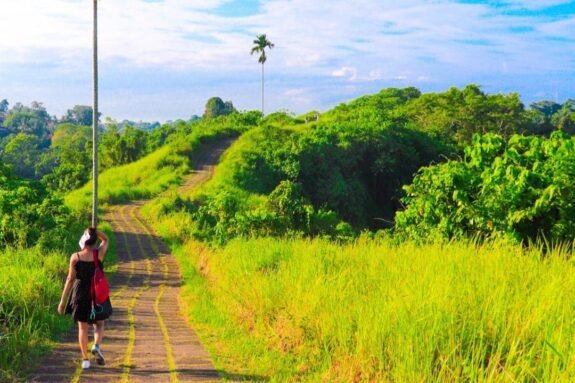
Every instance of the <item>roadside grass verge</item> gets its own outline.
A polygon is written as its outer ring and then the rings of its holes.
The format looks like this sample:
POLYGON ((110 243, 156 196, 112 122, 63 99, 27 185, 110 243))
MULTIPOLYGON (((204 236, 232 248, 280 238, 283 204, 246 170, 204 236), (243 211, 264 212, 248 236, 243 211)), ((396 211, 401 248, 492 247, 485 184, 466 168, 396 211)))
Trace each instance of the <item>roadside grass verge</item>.
MULTIPOLYGON (((189 160, 184 154, 174 150, 168 145, 133 163, 113 168, 102 173, 99 177, 98 199, 101 204, 112 204, 151 197, 166 189, 172 184, 177 183, 189 168, 188 164, 189 160)), ((74 211, 86 212, 91 207, 92 189, 92 181, 83 187, 68 194, 65 199, 66 204, 74 211)))
MULTIPOLYGON (((141 199, 148 199, 156 196, 170 187, 180 184, 184 175, 188 173, 202 147, 215 141, 237 136, 250 127, 244 126, 233 127, 223 122, 219 125, 212 122, 206 122, 204 126, 200 125, 188 135, 175 137, 167 144, 154 152, 139 160, 129 164, 109 169, 99 174, 98 187, 98 201, 104 207, 109 204, 116 204, 141 199)), ((65 203, 74 211, 87 216, 91 205, 93 183, 90 181, 83 187, 68 194, 65 198, 65 203)))
POLYGON ((175 248, 185 282, 181 295, 189 317, 225 376, 269 377, 271 381, 396 382, 432 381, 573 381, 575 377, 575 307, 572 303, 575 281, 571 248, 559 247, 543 256, 540 251, 493 243, 481 245, 461 242, 420 246, 410 243, 394 245, 386 240, 363 239, 344 246, 324 240, 288 240, 263 238, 232 241, 223 248, 211 249, 192 241, 175 248))
MULTIPOLYGON (((57 309, 68 270, 70 254, 62 251, 43 251, 37 248, 6 248, 0 251, 0 382, 19 382, 30 370, 39 357, 49 352, 60 334, 72 326, 73 322, 69 315, 61 316, 57 315, 57 309)), ((110 237, 110 247, 106 260, 106 271, 111 277, 117 268, 117 263, 115 242, 108 225, 101 225, 110 237)))

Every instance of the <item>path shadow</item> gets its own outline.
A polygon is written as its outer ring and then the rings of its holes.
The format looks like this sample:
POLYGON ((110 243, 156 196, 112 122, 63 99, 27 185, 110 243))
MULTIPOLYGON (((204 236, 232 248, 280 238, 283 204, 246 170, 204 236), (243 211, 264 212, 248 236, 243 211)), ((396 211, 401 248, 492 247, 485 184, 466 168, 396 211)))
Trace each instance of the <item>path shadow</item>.
POLYGON ((250 374, 244 374, 230 373, 222 370, 218 370, 218 373, 221 378, 232 381, 236 381, 257 382, 270 382, 270 377, 266 376, 250 374))

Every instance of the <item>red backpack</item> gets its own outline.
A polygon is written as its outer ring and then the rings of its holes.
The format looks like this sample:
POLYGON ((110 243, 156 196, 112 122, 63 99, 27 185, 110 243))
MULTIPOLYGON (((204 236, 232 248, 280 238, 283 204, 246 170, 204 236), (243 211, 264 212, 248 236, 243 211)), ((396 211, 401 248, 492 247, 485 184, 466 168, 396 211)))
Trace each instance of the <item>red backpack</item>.
POLYGON ((109 286, 104 273, 100 266, 100 262, 98 258, 98 249, 93 250, 93 257, 95 266, 95 270, 94 275, 92 282, 92 298, 93 302, 97 305, 101 305, 108 299, 109 295, 109 286))

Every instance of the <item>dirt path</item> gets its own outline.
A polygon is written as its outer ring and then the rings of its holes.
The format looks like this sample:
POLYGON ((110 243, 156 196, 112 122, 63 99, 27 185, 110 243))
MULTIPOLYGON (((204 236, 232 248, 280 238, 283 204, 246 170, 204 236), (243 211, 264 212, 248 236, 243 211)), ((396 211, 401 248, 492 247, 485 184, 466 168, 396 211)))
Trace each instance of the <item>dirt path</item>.
MULTIPOLYGON (((178 303, 179 287, 181 283, 181 276, 175 259, 169 252, 167 247, 140 215, 140 209, 146 201, 139 201, 128 204, 113 206, 104 219, 112 225, 116 239, 119 261, 118 270, 112 282, 112 299, 114 314, 108 321, 102 348, 106 358, 106 366, 99 366, 92 362, 92 368, 85 370, 79 369, 80 357, 76 327, 70 330, 62 341, 30 377, 29 382, 88 382, 93 383, 126 382, 207 382, 218 381, 219 377, 208 355, 201 345, 194 331, 187 325, 178 303)), ((197 170, 187 177, 179 191, 186 192, 211 178, 215 164, 224 150, 232 143, 231 139, 202 152, 195 160, 197 170)))

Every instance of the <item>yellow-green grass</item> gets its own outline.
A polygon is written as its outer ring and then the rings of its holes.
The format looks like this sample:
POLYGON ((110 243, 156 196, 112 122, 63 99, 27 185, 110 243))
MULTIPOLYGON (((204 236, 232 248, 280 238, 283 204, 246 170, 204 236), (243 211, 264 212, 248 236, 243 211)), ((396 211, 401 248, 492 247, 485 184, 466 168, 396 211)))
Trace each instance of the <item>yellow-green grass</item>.
MULTIPOLYGON (((195 130, 187 136, 176 138, 156 151, 132 163, 112 168, 100 173, 98 180, 98 202, 103 205, 150 198, 156 196, 171 186, 180 184, 183 176, 188 172, 196 157, 202 151, 203 145, 230 137, 237 136, 247 129, 246 127, 233 127, 225 125, 211 125, 206 126, 195 130)), ((92 180, 82 187, 68 194, 65 199, 65 203, 75 211, 88 215, 91 207, 93 183, 92 180)))
MULTIPOLYGON (((193 225, 191 215, 182 211, 176 206, 183 200, 192 200, 201 202, 214 195, 223 191, 234 197, 234 200, 244 207, 255 208, 264 204, 266 200, 265 196, 249 192, 235 185, 234 174, 243 165, 242 152, 258 147, 255 141, 257 137, 263 134, 262 129, 258 128, 242 134, 232 146, 224 152, 212 178, 207 182, 185 192, 174 190, 157 197, 144 206, 142 212, 151 220, 164 227, 165 239, 169 241, 180 242, 189 237, 189 230, 193 225)), ((243 210, 239 206, 237 210, 243 210)))
POLYGON ((462 242, 421 246, 409 243, 396 246, 388 242, 363 239, 345 246, 322 240, 253 239, 232 241, 222 249, 211 251, 191 241, 176 250, 185 280, 182 295, 190 319, 214 356, 217 367, 231 376, 269 377, 271 381, 390 382, 478 382, 575 381, 575 306, 573 298, 575 287, 571 249, 560 248, 543 256, 537 251, 503 244, 476 245, 462 242))
POLYGON ((234 175, 243 165, 243 159, 242 155, 246 151, 257 149, 257 141, 263 133, 262 128, 255 128, 241 135, 233 145, 223 153, 219 160, 220 166, 215 169, 215 173, 209 181, 196 188, 191 188, 188 195, 180 195, 183 197, 202 198, 202 195, 211 194, 218 190, 225 189, 236 195, 238 199, 249 205, 256 205, 261 202, 261 196, 255 195, 235 186, 234 175))
MULTIPOLYGON (((174 150, 171 145, 167 145, 134 163, 113 168, 103 172, 98 178, 98 199, 100 203, 115 203, 124 201, 148 198, 159 193, 164 190, 170 185, 179 182, 183 174, 187 171, 189 159, 184 155, 174 150)), ((68 194, 65 200, 66 204, 76 211, 84 211, 91 208, 92 190, 92 181, 83 187, 68 194)))
POLYGON ((251 207, 256 207, 265 203, 265 196, 260 195, 246 191, 234 185, 234 170, 241 165, 243 151, 250 148, 254 145, 253 140, 254 135, 262 135, 261 129, 254 129, 243 134, 224 152, 219 161, 220 165, 216 167, 213 177, 207 182, 187 191, 171 190, 156 197, 143 207, 142 212, 145 216, 164 228, 165 240, 176 242, 180 242, 189 236, 190 229, 193 225, 191 215, 184 211, 180 211, 177 205, 184 200, 190 200, 203 201, 209 196, 219 191, 225 191, 231 195, 241 204, 251 207))
MULTIPOLYGON (((58 334, 72 326, 72 319, 68 316, 58 316, 57 309, 68 268, 70 255, 57 251, 46 252, 35 248, 22 249, 6 248, 0 251, 0 382, 8 382, 15 381, 25 376, 39 356, 49 351, 58 334)), ((115 270, 115 244, 111 235, 111 248, 106 260, 108 274, 115 270)), ((109 225, 102 225, 102 229, 110 233, 109 225)))
POLYGON ((3 249, 0 254, 0 381, 10 381, 20 375, 21 370, 27 369, 29 360, 37 357, 38 353, 45 352, 49 345, 49 338, 51 333, 67 328, 67 321, 58 317, 56 311, 61 291, 61 280, 67 269, 68 259, 61 254, 53 252, 49 253, 43 253, 36 249, 3 249))

